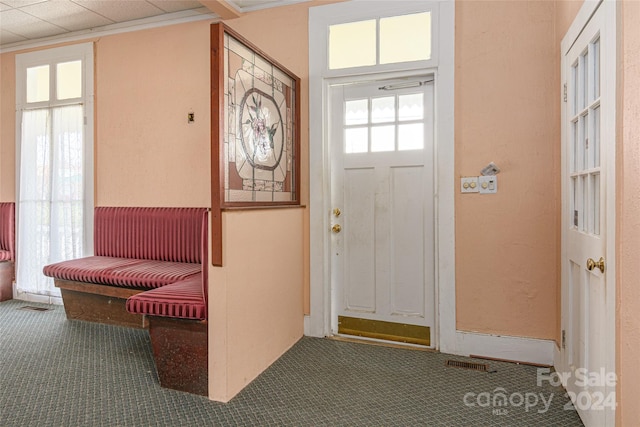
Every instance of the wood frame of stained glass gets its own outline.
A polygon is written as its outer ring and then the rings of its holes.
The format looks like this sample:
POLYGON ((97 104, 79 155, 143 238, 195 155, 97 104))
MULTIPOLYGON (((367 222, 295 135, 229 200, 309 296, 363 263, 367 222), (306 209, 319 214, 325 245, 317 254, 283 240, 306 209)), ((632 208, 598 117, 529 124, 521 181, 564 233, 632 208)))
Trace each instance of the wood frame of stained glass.
MULTIPOLYGON (((221 242, 221 210, 234 208, 263 208, 300 205, 300 78, 291 72, 243 37, 222 23, 211 24, 211 131, 212 203, 213 239, 221 242)), ((222 265, 221 244, 219 251, 213 246, 212 261, 213 265, 222 265)))
POLYGON ((212 45, 218 49, 211 54, 217 57, 217 67, 211 69, 213 80, 222 91, 218 89, 215 98, 218 109, 212 112, 212 124, 220 124, 219 129, 211 136, 219 158, 219 172, 213 179, 219 176, 221 207, 237 207, 299 204, 299 93, 300 79, 243 38, 223 24, 212 24, 212 45))

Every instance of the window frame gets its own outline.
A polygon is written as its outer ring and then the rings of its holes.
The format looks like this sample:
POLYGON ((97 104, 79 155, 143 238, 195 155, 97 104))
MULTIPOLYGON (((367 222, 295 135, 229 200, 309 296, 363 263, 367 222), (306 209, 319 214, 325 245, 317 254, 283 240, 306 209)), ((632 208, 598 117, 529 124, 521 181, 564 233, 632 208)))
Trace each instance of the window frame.
MULTIPOLYGON (((20 167, 22 136, 22 111, 81 104, 84 106, 84 153, 83 166, 85 171, 84 178, 84 210, 88 214, 84 216, 84 237, 83 248, 86 256, 93 255, 93 220, 94 198, 94 45, 90 42, 17 54, 15 58, 16 86, 16 122, 15 126, 16 150, 15 162, 16 178, 16 195, 20 195, 20 167), (56 87, 56 64, 68 62, 81 59, 83 80, 81 97, 61 100, 55 99, 56 87), (49 100, 38 102, 27 102, 27 79, 26 74, 27 68, 49 64, 49 100)), ((19 221, 18 205, 15 218, 19 221)))
POLYGON ((425 63, 429 62, 433 58, 435 32, 434 31, 434 20, 438 20, 431 8, 426 10, 421 10, 401 13, 391 16, 382 16, 378 15, 372 18, 353 20, 346 22, 332 23, 328 25, 327 60, 327 70, 332 71, 341 71, 353 69, 353 68, 368 69, 375 67, 376 71, 380 66, 394 66, 398 64, 425 63), (382 48, 383 40, 382 21, 390 19, 422 14, 429 13, 429 28, 430 32, 429 37, 429 58, 421 60, 399 61, 382 62, 382 48), (370 65, 354 66, 331 68, 331 47, 332 43, 331 36, 332 27, 344 25, 364 23, 374 21, 374 42, 375 46, 374 59, 374 63, 370 65))
MULTIPOLYGON (((346 6, 338 13, 328 13, 325 17, 320 9, 313 11, 319 21, 324 21, 324 36, 325 40, 323 53, 321 57, 323 63, 322 68, 322 76, 327 79, 341 77, 374 73, 383 73, 401 70, 405 71, 410 70, 430 69, 437 68, 439 63, 440 49, 439 37, 440 31, 440 10, 441 6, 439 2, 394 1, 382 3, 378 2, 367 11, 363 11, 361 5, 355 10, 346 6), (431 12, 431 57, 427 60, 423 60, 382 64, 378 63, 379 59, 379 22, 381 18, 409 15, 424 12, 431 12), (329 51, 330 45, 329 26, 376 19, 376 65, 329 69, 329 51)), ((311 38, 313 32, 322 30, 310 26, 309 30, 311 38)))

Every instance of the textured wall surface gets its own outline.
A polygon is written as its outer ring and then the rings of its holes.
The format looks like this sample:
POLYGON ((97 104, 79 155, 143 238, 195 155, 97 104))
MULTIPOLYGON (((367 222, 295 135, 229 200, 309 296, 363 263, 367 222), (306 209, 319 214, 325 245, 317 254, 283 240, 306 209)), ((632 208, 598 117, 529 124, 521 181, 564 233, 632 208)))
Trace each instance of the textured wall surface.
POLYGON ((618 78, 619 108, 622 115, 618 130, 618 158, 617 175, 618 181, 617 206, 618 246, 617 255, 618 269, 617 298, 618 302, 617 345, 618 399, 619 403, 617 424, 623 426, 637 425, 640 419, 640 405, 637 404, 640 397, 640 325, 640 288, 638 279, 640 275, 640 188, 636 183, 640 173, 640 92, 640 1, 624 1, 621 6, 621 23, 618 34, 622 36, 618 78))
POLYGON ((502 170, 498 176, 498 191, 496 195, 456 194, 456 282, 457 326, 459 330, 547 339, 555 339, 556 329, 559 243, 557 218, 560 210, 559 189, 559 122, 557 118, 557 69, 559 65, 556 45, 554 4, 550 2, 530 1, 514 2, 456 1, 455 176, 477 176, 485 165, 493 160, 502 170))

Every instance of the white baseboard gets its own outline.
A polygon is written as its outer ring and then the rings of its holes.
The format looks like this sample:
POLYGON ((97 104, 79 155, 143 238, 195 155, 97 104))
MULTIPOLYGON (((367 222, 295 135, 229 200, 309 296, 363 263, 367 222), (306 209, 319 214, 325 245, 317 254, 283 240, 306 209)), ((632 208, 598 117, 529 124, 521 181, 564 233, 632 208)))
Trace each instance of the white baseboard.
POLYGON ((34 294, 26 292, 20 292, 14 289, 14 299, 30 302, 46 304, 59 305, 64 305, 61 297, 34 294))
POLYGON ((566 371, 566 367, 564 366, 563 355, 561 350, 556 344, 554 347, 554 363, 553 365, 556 371, 560 372, 564 372, 566 371))
POLYGON ((554 365, 554 360, 555 342, 551 340, 536 339, 532 338, 493 335, 469 332, 456 331, 456 349, 455 354, 467 356, 473 355, 498 359, 528 363, 548 365, 554 365))
POLYGON ((315 319, 308 315, 304 315, 304 334, 305 336, 322 338, 328 335, 324 331, 322 324, 315 319))

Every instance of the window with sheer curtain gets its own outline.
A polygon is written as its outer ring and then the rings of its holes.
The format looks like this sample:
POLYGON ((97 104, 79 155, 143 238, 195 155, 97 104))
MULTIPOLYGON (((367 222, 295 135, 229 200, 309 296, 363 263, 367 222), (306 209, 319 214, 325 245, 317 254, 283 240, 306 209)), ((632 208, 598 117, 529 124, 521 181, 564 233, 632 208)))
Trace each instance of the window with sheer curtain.
POLYGON ((52 279, 42 275, 42 268, 47 264, 81 257, 90 254, 92 238, 93 180, 92 131, 89 131, 92 106, 92 46, 87 44, 19 55, 16 59, 17 80, 18 121, 21 125, 18 137, 17 232, 16 282, 18 293, 59 297, 59 292, 52 279))

